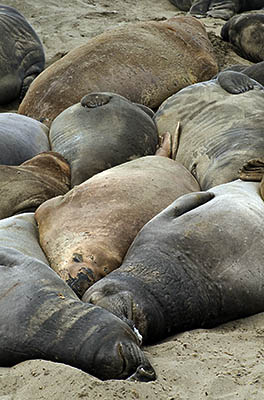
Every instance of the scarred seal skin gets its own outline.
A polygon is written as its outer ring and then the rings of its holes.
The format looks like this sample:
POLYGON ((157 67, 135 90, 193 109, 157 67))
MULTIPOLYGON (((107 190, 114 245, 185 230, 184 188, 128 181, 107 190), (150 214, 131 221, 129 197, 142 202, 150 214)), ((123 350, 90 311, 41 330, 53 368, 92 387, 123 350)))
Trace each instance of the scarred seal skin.
POLYGON ((0 155, 0 164, 5 165, 19 165, 40 153, 50 151, 50 146, 48 136, 49 129, 43 124, 35 119, 14 113, 0 113, 0 146, 1 150, 0 155))
POLYGON ((98 93, 91 93, 83 97, 80 102, 68 108, 58 115, 50 126, 49 137, 52 150, 61 153, 69 163, 71 167, 71 185, 72 187, 81 183, 88 179, 97 173, 130 160, 143 156, 154 154, 158 143, 158 135, 156 126, 150 115, 154 113, 149 109, 140 107, 121 96, 113 93, 100 92, 98 93))
POLYGON ((209 40, 204 26, 197 19, 190 16, 177 16, 162 22, 152 21, 133 23, 110 30, 89 40, 87 44, 72 50, 64 57, 54 63, 42 72, 31 86, 19 108, 19 113, 41 120, 49 126, 58 114, 70 106, 79 102, 80 98, 91 92, 113 92, 125 97, 133 102, 142 104, 152 108, 158 107, 167 97, 190 84, 209 79, 219 71, 213 48, 209 40))
POLYGON ((220 72, 216 79, 189 86, 166 100, 157 111, 154 118, 158 128, 159 133, 168 131, 172 133, 176 124, 180 120, 180 131, 178 141, 178 146, 175 159, 182 163, 197 178, 202 190, 206 190, 217 185, 239 179, 239 169, 250 159, 263 157, 264 144, 263 128, 264 120, 264 89, 262 85, 242 73, 231 71, 220 72))
POLYGON ((137 236, 129 249, 121 266, 87 290, 82 300, 107 309, 125 320, 131 320, 142 335, 145 343, 154 342, 181 331, 205 327, 212 327, 225 322, 264 311, 264 296, 263 292, 264 276, 263 258, 264 254, 263 221, 264 203, 259 194, 259 183, 236 181, 218 186, 205 192, 190 193, 181 197, 146 224, 137 236))
POLYGON ((64 363, 81 369, 101 379, 124 379, 128 377, 134 380, 155 380, 155 372, 139 346, 139 340, 130 327, 118 318, 104 309, 81 302, 70 288, 57 275, 48 265, 37 239, 37 229, 32 212, 0 220, 0 269, 1 273, 0 288, 0 367, 9 367, 25 360, 39 358, 64 363))
POLYGON ((58 153, 52 152, 44 152, 27 161, 19 166, 14 166, 0 165, 0 219, 8 217, 18 213, 33 211, 47 200, 53 197, 64 194, 70 190, 70 167, 66 160, 58 153))
POLYGON ((234 46, 234 50, 243 58, 253 62, 257 62, 264 61, 264 50, 263 46, 264 36, 264 13, 246 13, 241 15, 237 15, 233 17, 222 27, 221 32, 221 36, 225 41, 229 42, 234 46))
POLYGON ((14 8, 1 4, 0 7, 0 104, 6 104, 18 98, 22 100, 29 86, 38 74, 43 71, 45 64, 45 58, 43 46, 38 36, 33 28, 19 11, 14 8))
POLYGON ((235 14, 245 11, 256 10, 260 9, 264 7, 263 0, 200 0, 171 0, 169 1, 182 11, 189 11, 190 15, 198 17, 207 17, 220 18, 226 20, 230 18, 235 14))
POLYGON ((143 225, 175 199, 184 194, 199 190, 199 185, 190 172, 179 163, 169 158, 158 156, 146 156, 117 166, 95 175, 80 185, 76 186, 65 195, 51 199, 42 204, 35 212, 35 216, 39 229, 39 240, 52 268, 67 282, 79 296, 96 281, 120 266, 128 248, 136 235, 143 225))

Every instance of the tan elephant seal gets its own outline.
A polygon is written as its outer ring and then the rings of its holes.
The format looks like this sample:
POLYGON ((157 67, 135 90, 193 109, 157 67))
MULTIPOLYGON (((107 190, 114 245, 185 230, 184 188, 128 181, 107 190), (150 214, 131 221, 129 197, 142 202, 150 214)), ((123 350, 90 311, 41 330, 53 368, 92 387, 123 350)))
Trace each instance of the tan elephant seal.
POLYGON ((79 102, 80 98, 91 92, 113 92, 121 95, 134 102, 146 105, 151 108, 156 108, 169 96, 186 86, 190 84, 209 79, 218 72, 218 68, 213 48, 209 40, 204 26, 196 18, 188 16, 177 16, 162 22, 152 21, 133 23, 110 30, 89 40, 87 44, 72 50, 66 56, 52 64, 35 80, 19 108, 19 113, 30 116, 42 121, 49 126, 56 116, 70 106, 79 102))
POLYGON ((70 189, 70 167, 64 158, 59 153, 47 152, 38 155, 18 166, 14 166, 0 165, 0 219, 5 218, 18 213, 33 211, 41 204, 47 200, 53 197, 64 194, 70 189))
POLYGON ((88 287, 120 265, 125 254, 132 241, 143 225, 172 201, 182 195, 199 189, 199 185, 190 173, 179 163, 166 157, 156 156, 146 156, 117 166, 95 175, 80 185, 76 186, 64 196, 59 196, 45 202, 36 210, 35 215, 39 227, 40 243, 53 269, 81 296, 88 287))

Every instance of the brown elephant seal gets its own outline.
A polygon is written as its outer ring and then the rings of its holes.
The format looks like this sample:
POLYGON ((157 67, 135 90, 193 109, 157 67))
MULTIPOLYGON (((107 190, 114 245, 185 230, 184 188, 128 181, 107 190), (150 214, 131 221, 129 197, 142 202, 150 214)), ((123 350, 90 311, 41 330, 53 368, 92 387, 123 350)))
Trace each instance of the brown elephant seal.
POLYGON ((85 304, 79 300, 71 289, 57 275, 47 264, 45 257, 38 243, 38 235, 33 213, 28 213, 0 220, 0 269, 1 273, 0 288, 0 367, 8 367, 26 360, 39 358, 64 363, 81 369, 101 379, 123 379, 127 378, 146 381, 155 379, 155 372, 144 354, 139 347, 139 340, 131 328, 117 317, 107 311, 95 306, 85 304))
POLYGON ((241 15, 237 15, 233 17, 222 27, 221 32, 221 36, 225 41, 229 42, 234 46, 234 50, 242 57, 248 60, 253 62, 257 62, 264 61, 264 51, 263 47, 264 35, 264 13, 246 13, 241 15))
POLYGON ((19 166, 14 166, 0 165, 0 219, 5 218, 18 213, 33 211, 44 202, 49 199, 56 196, 65 194, 70 188, 70 168, 67 162, 59 153, 49 152, 45 153, 41 153, 29 160, 19 166))
POLYGON ((235 14, 240 13, 245 11, 256 10, 263 8, 264 6, 263 0, 200 0, 171 0, 169 1, 182 11, 189 11, 190 15, 198 17, 208 17, 219 18, 227 20, 235 14))
POLYGON ((48 136, 48 128, 43 124, 35 119, 14 113, 0 113, 0 144, 1 148, 0 159, 0 164, 5 165, 19 165, 40 153, 50 151, 50 146, 48 136))
POLYGON ((108 276, 97 282, 84 294, 83 300, 105 308, 122 318, 132 320, 142 336, 144 342, 154 342, 180 331, 213 326, 264 311, 264 269, 262 260, 264 255, 263 221, 264 203, 259 194, 259 183, 237 180, 216 187, 207 192, 190 193, 179 198, 145 225, 139 233, 130 247, 120 268, 112 272, 108 276))
POLYGON ((199 185, 190 173, 180 164, 169 158, 157 156, 146 156, 109 169, 94 176, 80 185, 76 186, 64 196, 59 196, 45 202, 36 210, 35 215, 39 229, 40 243, 52 267, 72 288, 80 296, 96 281, 120 266, 127 250, 136 235, 143 225, 172 201, 183 194, 199 190, 199 185))
POLYGON ((158 136, 157 129, 155 124, 150 116, 151 111, 146 111, 147 106, 143 109, 125 98, 114 93, 101 92, 97 93, 91 93, 82 98, 80 102, 68 108, 58 115, 52 123, 49 132, 49 137, 52 150, 61 153, 69 163, 71 167, 71 185, 72 187, 81 183, 98 173, 104 170, 141 156, 152 155, 155 153, 158 142, 158 136))
POLYGON ((264 122, 264 93, 263 86, 242 73, 230 71, 226 71, 219 74, 216 79, 196 84, 183 89, 166 100, 157 111, 154 118, 159 132, 173 132, 175 126, 180 121, 181 128, 178 140, 178 147, 176 153, 176 159, 184 165, 195 176, 203 190, 237 179, 239 175, 239 170, 249 159, 262 157, 264 146, 263 126, 264 122))
POLYGON ((0 104, 7 104, 19 97, 22 100, 30 84, 40 72, 44 69, 45 63, 45 58, 43 46, 38 36, 33 28, 19 11, 14 8, 1 4, 0 7, 0 104))
POLYGON ((169 96, 189 84, 209 79, 218 72, 218 68, 213 48, 203 25, 195 18, 188 16, 177 16, 162 22, 156 21, 148 21, 128 24, 108 31, 89 40, 87 44, 72 50, 65 56, 51 65, 34 81, 19 108, 19 113, 35 118, 42 121, 49 126, 56 116, 70 106, 79 102, 80 98, 91 92, 113 92, 125 97, 131 101, 145 105, 151 108, 156 108, 169 96))

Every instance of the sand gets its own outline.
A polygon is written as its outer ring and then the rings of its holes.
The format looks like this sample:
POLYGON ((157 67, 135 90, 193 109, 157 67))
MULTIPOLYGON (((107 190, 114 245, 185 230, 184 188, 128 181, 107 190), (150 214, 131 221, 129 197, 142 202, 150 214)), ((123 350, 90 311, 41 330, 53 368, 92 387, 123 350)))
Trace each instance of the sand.
MULTIPOLYGON (((119 399, 198 400, 202 399, 213 400, 223 399, 260 400, 264 398, 263 358, 264 354, 264 313, 227 324, 211 330, 200 329, 176 335, 159 344, 144 349, 156 370, 158 378, 155 382, 145 383, 121 381, 101 381, 75 368, 62 364, 40 360, 30 360, 9 368, 0 368, 0 400, 36 400, 87 399, 119 399)), ((142 21, 154 19, 161 20, 181 13, 167 0, 76 0, 72 1, 66 0, 9 0, 5 4, 15 7, 24 14, 40 36, 45 48, 47 66, 74 48, 85 43, 92 37, 114 27, 136 21, 142 21)), ((251 64, 234 53, 232 47, 221 40, 219 34, 224 21, 210 18, 202 20, 216 51, 221 68, 238 63, 251 64)), ((1 111, 16 111, 17 106, 15 103, 2 108, 1 111)))

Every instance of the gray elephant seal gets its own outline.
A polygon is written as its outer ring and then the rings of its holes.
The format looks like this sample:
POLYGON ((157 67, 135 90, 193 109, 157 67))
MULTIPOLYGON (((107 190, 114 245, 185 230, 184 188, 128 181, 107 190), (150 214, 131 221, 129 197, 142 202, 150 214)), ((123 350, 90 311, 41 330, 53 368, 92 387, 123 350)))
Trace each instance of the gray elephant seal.
POLYGON ((225 41, 229 42, 234 46, 234 50, 242 57, 248 60, 253 62, 257 62, 264 61, 264 51, 263 47, 264 37, 264 14, 258 13, 245 13, 247 14, 237 15, 233 17, 222 27, 221 32, 221 36, 225 41))
POLYGON ((0 287, 0 367, 9 367, 25 360, 39 358, 64 363, 81 369, 101 379, 124 379, 128 377, 137 380, 155 380, 155 372, 139 347, 139 340, 130 327, 112 314, 98 307, 81 302, 67 285, 57 275, 48 265, 38 243, 38 235, 33 213, 10 217, 0 221, 0 270, 1 274, 0 287))
POLYGON ((146 107, 143 108, 131 102, 125 98, 114 93, 104 92, 91 93, 82 98, 80 102, 68 108, 58 115, 50 126, 49 137, 52 150, 61 154, 69 163, 71 167, 71 187, 80 184, 94 175, 104 170, 142 156, 151 155, 155 153, 158 142, 158 135, 156 126, 151 116, 153 111, 146 107))
POLYGON ((179 120, 181 127, 176 155, 176 160, 182 163, 197 178, 202 190, 206 190, 217 185, 238 179, 239 175, 238 171, 249 159, 261 158, 263 154, 264 142, 263 130, 264 118, 263 112, 264 106, 264 93, 263 86, 242 73, 230 71, 219 73, 217 79, 196 84, 183 89, 163 102, 155 115, 155 121, 157 125, 159 134, 163 132, 173 132, 179 120))
POLYGON ((250 78, 258 82, 263 86, 264 86, 264 61, 262 61, 255 64, 249 65, 251 66, 245 65, 236 64, 226 68, 224 71, 233 71, 240 72, 246 75, 250 78))
POLYGON ((218 186, 207 192, 192 193, 181 197, 145 225, 133 242, 120 268, 94 284, 83 296, 83 300, 105 308, 122 318, 132 320, 143 337, 144 342, 154 342, 180 331, 204 327, 211 327, 232 320, 264 311, 264 269, 262 260, 264 255, 263 221, 264 203, 259 194, 259 183, 236 180, 236 181, 218 186))
POLYGON ((35 31, 20 12, 13 8, 5 5, 0 5, 0 104, 6 104, 18 98, 22 99, 35 77, 44 69, 45 63, 45 58, 43 46, 38 36, 35 31))
POLYGON ((256 10, 260 9, 264 7, 263 0, 204 0, 171 0, 169 1, 182 11, 189 11, 190 14, 197 17, 208 17, 219 18, 227 20, 235 14, 240 13, 245 11, 256 10))
POLYGON ((19 165, 32 158, 42 152, 46 152, 50 150, 50 146, 48 136, 49 129, 43 124, 35 119, 14 113, 0 113, 0 146, 1 150, 0 155, 0 164, 5 165, 19 165))

